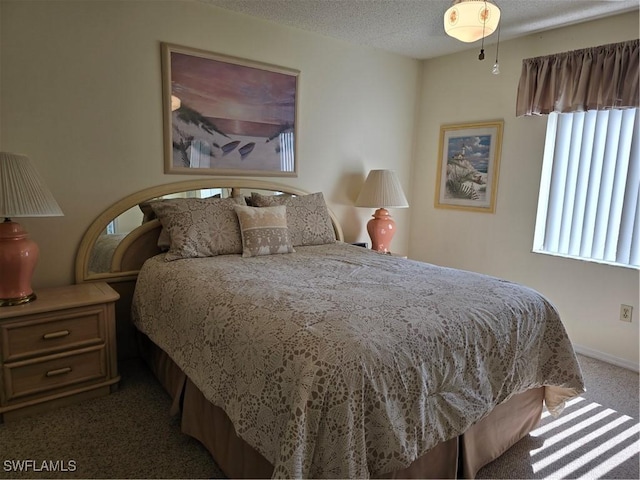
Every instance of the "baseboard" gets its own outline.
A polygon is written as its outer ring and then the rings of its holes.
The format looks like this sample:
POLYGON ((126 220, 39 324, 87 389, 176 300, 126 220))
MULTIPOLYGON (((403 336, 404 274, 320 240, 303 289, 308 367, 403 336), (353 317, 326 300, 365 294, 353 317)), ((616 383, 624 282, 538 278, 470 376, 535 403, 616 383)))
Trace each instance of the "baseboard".
POLYGON ((589 348, 578 344, 573 344, 575 352, 592 358, 624 368, 637 372, 640 372, 640 365, 636 363, 595 350, 589 348))

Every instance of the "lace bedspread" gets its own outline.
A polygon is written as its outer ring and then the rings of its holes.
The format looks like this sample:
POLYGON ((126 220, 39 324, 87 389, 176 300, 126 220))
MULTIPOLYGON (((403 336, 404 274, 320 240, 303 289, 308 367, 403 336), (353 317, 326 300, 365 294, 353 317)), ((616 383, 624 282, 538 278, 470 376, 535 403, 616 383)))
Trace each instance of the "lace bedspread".
POLYGON ((247 258, 235 255, 165 262, 162 255, 149 259, 140 271, 134 296, 133 316, 136 326, 173 358, 209 401, 225 410, 239 435, 275 466, 274 477, 299 478, 321 477, 364 478, 404 468, 436 444, 457 436, 512 395, 535 387, 546 386, 546 407, 554 414, 560 413, 565 400, 583 392, 583 380, 570 342, 554 307, 542 295, 524 286, 487 276, 384 255, 359 247, 340 243, 296 248, 296 253, 247 258))

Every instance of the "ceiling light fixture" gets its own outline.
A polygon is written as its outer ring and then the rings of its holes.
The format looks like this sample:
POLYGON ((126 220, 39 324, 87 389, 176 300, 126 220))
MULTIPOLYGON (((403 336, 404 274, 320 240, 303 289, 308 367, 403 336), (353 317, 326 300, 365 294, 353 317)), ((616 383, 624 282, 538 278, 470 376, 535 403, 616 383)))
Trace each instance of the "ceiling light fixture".
POLYGON ((490 35, 497 29, 500 18, 500 10, 495 3, 487 0, 454 0, 452 6, 445 12, 444 19, 444 29, 447 34, 463 42, 471 43, 484 38, 490 35))

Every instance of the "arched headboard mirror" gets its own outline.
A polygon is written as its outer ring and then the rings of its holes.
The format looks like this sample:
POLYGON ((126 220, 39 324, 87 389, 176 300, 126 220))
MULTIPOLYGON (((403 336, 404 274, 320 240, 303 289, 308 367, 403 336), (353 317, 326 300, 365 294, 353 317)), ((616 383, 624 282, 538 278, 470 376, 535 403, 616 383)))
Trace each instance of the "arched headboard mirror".
MULTIPOLYGON (((303 195, 309 192, 271 181, 236 178, 213 178, 178 182, 151 187, 134 193, 120 200, 100 214, 87 230, 80 243, 76 258, 75 269, 76 283, 91 281, 105 281, 112 283, 134 280, 145 257, 134 258, 138 247, 148 252, 156 244, 160 228, 159 221, 153 220, 143 223, 144 215, 143 211, 144 203, 152 199, 178 197, 191 197, 204 198, 216 195, 224 197, 234 194, 250 195, 253 190, 262 193, 283 193, 295 195, 303 195)), ((334 214, 329 210, 338 241, 343 239, 342 230, 334 214)))

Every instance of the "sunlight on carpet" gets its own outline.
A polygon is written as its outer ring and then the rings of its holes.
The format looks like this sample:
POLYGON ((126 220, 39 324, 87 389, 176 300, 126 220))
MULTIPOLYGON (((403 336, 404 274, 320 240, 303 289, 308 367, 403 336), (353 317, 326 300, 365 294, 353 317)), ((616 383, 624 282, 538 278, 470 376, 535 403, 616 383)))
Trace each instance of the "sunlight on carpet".
POLYGON ((546 411, 542 416, 540 426, 531 432, 531 436, 540 440, 541 446, 530 451, 532 469, 535 474, 555 478, 602 478, 623 464, 640 456, 640 425, 637 420, 594 402, 590 402, 582 397, 577 397, 568 402, 564 412, 559 418, 555 419, 546 411))

